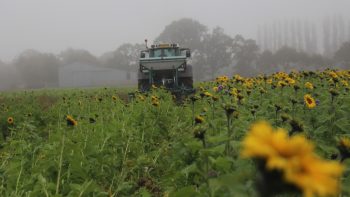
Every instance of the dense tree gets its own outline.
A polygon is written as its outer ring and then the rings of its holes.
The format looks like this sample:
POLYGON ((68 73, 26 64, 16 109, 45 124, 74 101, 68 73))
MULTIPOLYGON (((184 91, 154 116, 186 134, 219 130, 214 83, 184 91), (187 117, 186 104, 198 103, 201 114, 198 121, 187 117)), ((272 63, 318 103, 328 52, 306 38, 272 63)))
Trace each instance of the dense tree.
POLYGON ((21 80, 26 88, 35 88, 50 87, 54 87, 58 85, 58 68, 60 64, 59 59, 55 55, 47 53, 41 53, 37 51, 33 50, 26 50, 19 55, 14 61, 14 65, 20 73, 21 80))
POLYGON ((260 72, 267 73, 271 73, 276 71, 275 64, 276 63, 274 57, 273 53, 267 49, 260 54, 257 64, 258 64, 258 69, 260 72))
POLYGON ((70 48, 63 51, 59 54, 59 56, 63 64, 66 65, 70 64, 77 63, 92 65, 99 65, 99 62, 97 58, 88 51, 83 49, 74 49, 70 48))
POLYGON ((173 22, 167 26, 165 28, 161 34, 155 39, 156 41, 165 42, 174 42, 178 43, 183 46, 188 47, 190 47, 195 50, 199 50, 203 48, 203 44, 202 42, 207 34, 208 30, 208 28, 204 25, 195 20, 188 18, 184 18, 173 22))
POLYGON ((344 63, 347 68, 349 69, 350 67, 350 42, 347 42, 343 44, 340 48, 335 54, 334 59, 339 62, 344 63))
POLYGON ((138 60, 140 53, 141 50, 145 49, 145 45, 143 44, 134 44, 126 43, 117 48, 115 51, 104 54, 101 58, 102 64, 107 67, 116 68, 131 71, 136 71, 138 63, 138 60))
POLYGON ((18 76, 16 75, 16 71, 14 67, 10 65, 5 63, 0 60, 0 90, 3 90, 12 89, 16 87, 17 83, 18 76))
POLYGON ((205 65, 195 65, 195 68, 199 69, 204 66, 206 69, 206 74, 209 74, 212 79, 217 75, 217 71, 223 68, 231 65, 233 56, 233 39, 229 35, 225 34, 223 29, 219 27, 216 27, 211 34, 206 37, 203 42, 205 46, 200 51, 201 56, 205 61, 202 63, 205 65))
POLYGON ((235 67, 235 71, 243 75, 252 75, 256 71, 254 67, 252 66, 255 61, 257 60, 258 56, 259 48, 256 43, 255 40, 247 39, 247 40, 242 37, 244 36, 238 35, 234 37, 233 46, 233 50, 235 61, 237 61, 237 63, 235 67))

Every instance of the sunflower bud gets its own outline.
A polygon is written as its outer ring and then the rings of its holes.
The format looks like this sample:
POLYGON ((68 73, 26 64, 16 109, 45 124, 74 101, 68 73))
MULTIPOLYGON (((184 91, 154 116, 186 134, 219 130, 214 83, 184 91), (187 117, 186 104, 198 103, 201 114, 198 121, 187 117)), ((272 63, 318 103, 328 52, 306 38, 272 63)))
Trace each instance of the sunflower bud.
POLYGON ((196 94, 195 96, 191 96, 190 99, 193 103, 194 102, 200 99, 199 98, 196 94))
POLYGON ((234 112, 236 111, 234 106, 230 103, 225 103, 227 104, 223 104, 223 107, 225 111, 227 116, 231 116, 233 113, 234 112))
POLYGON ((331 97, 335 97, 339 95, 339 92, 336 90, 332 88, 332 89, 329 90, 329 93, 333 96, 331 97))
POLYGON ((200 140, 204 140, 205 136, 206 128, 203 126, 196 126, 193 131, 193 133, 194 137, 200 140))
POLYGON ((275 104, 275 106, 274 104, 276 112, 280 111, 282 108, 279 104, 275 104))
POLYGON ((295 133, 302 132, 304 131, 304 127, 303 123, 300 122, 300 121, 293 119, 292 118, 289 122, 289 123, 291 127, 290 135, 291 135, 295 133))
POLYGON ((282 115, 281 113, 281 118, 283 122, 286 122, 292 118, 288 115, 289 114, 284 113, 282 115))

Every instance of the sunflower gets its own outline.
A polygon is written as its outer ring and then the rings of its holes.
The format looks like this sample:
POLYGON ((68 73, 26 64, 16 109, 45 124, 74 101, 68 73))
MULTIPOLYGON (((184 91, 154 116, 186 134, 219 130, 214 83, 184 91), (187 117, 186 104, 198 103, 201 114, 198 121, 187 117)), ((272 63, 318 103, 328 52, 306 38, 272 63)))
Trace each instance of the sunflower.
POLYGON ((233 88, 230 92, 230 95, 235 96, 239 95, 238 94, 238 89, 237 88, 233 88))
POLYGON ((151 96, 151 98, 152 102, 156 102, 160 100, 159 99, 157 96, 151 96))
POLYGON ((138 99, 142 101, 146 100, 144 99, 146 98, 142 95, 138 95, 138 99))
POLYGON ((339 141, 339 146, 346 148, 350 150, 350 138, 344 137, 342 137, 339 141))
POLYGON ((213 95, 210 93, 206 91, 205 93, 204 91, 204 96, 208 97, 212 97, 213 95))
POLYGON ((347 159, 350 158, 350 138, 348 137, 341 137, 338 142, 337 148, 338 148, 341 158, 340 156, 341 163, 342 162, 347 159))
POLYGON ((216 82, 221 83, 227 83, 229 80, 230 79, 226 76, 220 76, 216 78, 216 82))
POLYGON ((195 118, 195 122, 196 124, 200 124, 204 122, 205 121, 204 117, 200 116, 202 115, 197 115, 195 118))
POLYGON ((282 87, 282 88, 286 86, 288 84, 284 81, 278 81, 277 86, 278 87, 282 87))
POLYGON ((158 107, 160 104, 158 100, 154 100, 153 102, 152 100, 152 105, 156 107, 158 107))
POLYGON ((311 90, 315 88, 314 87, 312 83, 308 82, 306 82, 304 86, 306 86, 304 87, 311 90))
POLYGON ((316 107, 316 103, 314 98, 311 98, 313 97, 309 94, 305 94, 307 95, 304 95, 304 101, 306 105, 309 109, 311 109, 315 107, 316 107))
POLYGON ((77 126, 78 124, 78 123, 71 115, 67 115, 66 117, 67 125, 70 126, 77 126))
POLYGON ((117 96, 112 96, 112 100, 115 101, 117 100, 117 96))
POLYGON ((7 119, 7 123, 11 125, 14 124, 14 118, 12 117, 8 117, 7 119))
POLYGON ((289 77, 288 76, 285 80, 289 85, 293 85, 297 82, 295 80, 289 77))
POLYGON ((212 100, 214 101, 218 101, 219 99, 220 98, 216 96, 212 96, 212 100))
POLYGON ((338 78, 337 72, 336 74, 334 71, 330 71, 332 72, 329 72, 329 75, 332 76, 330 77, 334 79, 338 78))
POLYGON ((349 85, 347 81, 346 80, 342 80, 341 83, 344 87, 348 87, 349 85))
POLYGON ((259 123, 253 124, 248 134, 242 142, 243 145, 242 156, 248 158, 258 158, 264 160, 265 167, 263 170, 270 172, 276 170, 282 173, 282 177, 281 178, 285 183, 294 185, 301 190, 304 196, 332 196, 338 194, 340 185, 339 178, 342 174, 343 170, 343 166, 336 162, 326 161, 319 158, 314 152, 314 146, 305 137, 298 135, 290 137, 284 129, 275 129, 265 122, 257 122, 259 123))

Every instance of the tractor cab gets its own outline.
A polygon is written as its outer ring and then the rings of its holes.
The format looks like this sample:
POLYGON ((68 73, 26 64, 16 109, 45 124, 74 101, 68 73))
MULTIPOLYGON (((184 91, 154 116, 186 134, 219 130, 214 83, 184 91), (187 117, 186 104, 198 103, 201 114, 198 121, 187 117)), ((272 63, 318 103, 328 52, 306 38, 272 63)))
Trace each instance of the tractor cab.
POLYGON ((192 67, 187 62, 191 55, 189 48, 182 48, 177 44, 153 44, 150 48, 146 47, 146 50, 142 50, 140 56, 139 62, 138 83, 138 87, 140 91, 148 91, 153 85, 158 86, 162 86, 169 90, 173 92, 193 90, 193 80, 192 67))

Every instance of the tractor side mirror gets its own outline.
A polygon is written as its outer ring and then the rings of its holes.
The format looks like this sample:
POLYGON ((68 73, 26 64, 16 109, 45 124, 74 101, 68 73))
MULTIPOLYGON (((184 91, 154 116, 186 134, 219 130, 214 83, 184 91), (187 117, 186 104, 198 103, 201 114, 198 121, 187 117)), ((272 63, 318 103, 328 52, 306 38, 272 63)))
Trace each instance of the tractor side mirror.
POLYGON ((186 52, 186 56, 187 58, 191 57, 191 53, 190 50, 187 50, 186 52))
POLYGON ((145 53, 141 53, 140 57, 143 58, 145 58, 145 53))

